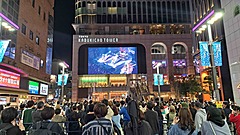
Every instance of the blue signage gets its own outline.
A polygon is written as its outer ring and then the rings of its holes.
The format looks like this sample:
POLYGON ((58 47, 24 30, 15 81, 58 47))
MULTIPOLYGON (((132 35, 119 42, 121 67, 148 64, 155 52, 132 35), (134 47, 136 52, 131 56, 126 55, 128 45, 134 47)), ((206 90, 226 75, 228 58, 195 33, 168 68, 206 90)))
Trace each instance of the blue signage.
POLYGON ((208 46, 208 42, 204 42, 200 41, 199 43, 200 47, 200 51, 201 63, 202 66, 210 66, 210 56, 208 46))
POLYGON ((29 93, 32 94, 38 94, 39 92, 39 83, 34 81, 29 81, 29 93))
POLYGON ((54 50, 50 47, 47 47, 47 51, 46 60, 46 72, 47 74, 51 74, 52 64, 52 50, 54 50))
POLYGON ((157 86, 158 84, 159 83, 161 84, 159 85, 164 85, 164 83, 163 74, 154 74, 154 85, 157 86))
POLYGON ((214 60, 215 66, 222 66, 222 59, 221 46, 221 42, 213 42, 212 47, 213 48, 214 60))
POLYGON ((3 58, 7 48, 10 41, 11 40, 0 40, 0 62, 2 62, 3 58))
MULTIPOLYGON (((61 86, 62 84, 62 74, 59 74, 58 77, 58 86, 61 86)), ((68 84, 67 83, 68 78, 69 74, 64 74, 64 85, 68 84)))

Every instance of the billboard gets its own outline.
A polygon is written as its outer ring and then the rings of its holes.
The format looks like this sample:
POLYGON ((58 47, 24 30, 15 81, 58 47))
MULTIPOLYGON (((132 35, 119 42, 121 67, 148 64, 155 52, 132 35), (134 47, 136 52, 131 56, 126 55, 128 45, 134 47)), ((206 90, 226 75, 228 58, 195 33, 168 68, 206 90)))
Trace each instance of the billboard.
POLYGON ((21 59, 21 63, 22 63, 31 67, 35 69, 39 70, 40 66, 40 58, 24 50, 22 50, 21 59))
POLYGON ((163 74, 154 74, 154 85, 157 86, 158 86, 158 83, 160 83, 160 85, 164 85, 164 83, 163 74))
POLYGON ((152 64, 153 69, 156 69, 158 64, 161 63, 159 67, 162 68, 167 67, 167 63, 166 60, 154 60, 153 59, 152 64))
POLYGON ((137 48, 135 47, 89 47, 88 50, 88 74, 136 74, 138 73, 137 56, 137 48))
POLYGON ((15 88, 19 88, 20 84, 20 74, 17 74, 6 70, 0 69, 0 86, 15 88))
POLYGON ((10 41, 11 40, 0 40, 0 62, 2 62, 3 58, 7 48, 10 41))
POLYGON ((32 94, 39 94, 39 83, 34 81, 29 81, 29 93, 32 94))
POLYGON ((212 45, 214 56, 214 60, 215 66, 222 66, 222 57, 221 46, 221 42, 213 42, 212 45))
POLYGON ((201 61, 201 65, 204 66, 210 66, 210 55, 208 46, 208 42, 204 42, 200 41, 199 43, 200 47, 200 51, 201 61))
POLYGON ((184 59, 176 59, 174 60, 173 61, 173 66, 176 67, 186 67, 186 60, 184 59))
POLYGON ((48 85, 41 83, 40 86, 40 94, 43 95, 48 95, 48 85))
MULTIPOLYGON (((58 86, 61 86, 62 84, 62 74, 59 74, 58 77, 58 86)), ((69 74, 64 74, 64 85, 68 84, 67 83, 68 78, 69 74)))

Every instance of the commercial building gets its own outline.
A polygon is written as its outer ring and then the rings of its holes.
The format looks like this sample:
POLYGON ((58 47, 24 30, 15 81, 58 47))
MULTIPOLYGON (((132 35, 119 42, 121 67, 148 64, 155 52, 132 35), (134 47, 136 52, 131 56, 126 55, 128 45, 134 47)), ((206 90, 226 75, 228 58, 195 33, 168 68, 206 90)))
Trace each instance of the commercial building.
POLYGON ((223 9, 224 9, 225 14, 223 17, 224 26, 225 30, 225 35, 227 47, 229 64, 231 79, 233 91, 234 99, 237 104, 240 104, 240 92, 239 94, 240 86, 240 48, 239 44, 240 40, 240 25, 239 27, 240 21, 239 22, 240 16, 240 1, 236 1, 232 0, 227 1, 221 0, 221 4, 223 9))
POLYGON ((4 47, 0 48, 4 55, 0 62, 0 97, 2 102, 12 102, 12 105, 31 99, 34 100, 45 100, 48 93, 48 86, 50 79, 52 60, 53 15, 54 0, 39 1, 33 0, 29 1, 25 0, 17 1, 1 0, 0 3, 1 6, 0 11, 0 29, 1 33, 0 38, 3 44, 5 40, 11 41, 5 45, 6 51, 5 53, 4 47))
POLYGON ((189 0, 184 0, 180 1, 174 0, 169 0, 165 1, 159 0, 150 1, 144 0, 129 1, 125 0, 108 1, 104 0, 76 0, 75 7, 75 24, 72 24, 77 34, 73 36, 73 51, 72 74, 72 100, 76 101, 82 98, 87 98, 92 97, 93 100, 100 100, 104 98, 114 99, 118 100, 125 96, 130 91, 136 91, 144 94, 156 94, 158 90, 158 79, 162 80, 161 91, 161 97, 167 100, 175 95, 169 84, 175 80, 194 73, 192 54, 192 42, 191 27, 190 4, 189 0), (163 78, 158 78, 156 66, 160 67, 160 72, 163 78))
MULTIPOLYGON (((224 25, 223 24, 222 18, 216 19, 215 14, 216 13, 220 11, 222 11, 221 6, 220 0, 194 0, 190 2, 192 7, 193 12, 192 21, 193 27, 192 32, 193 30, 194 46, 194 63, 196 74, 198 74, 200 77, 202 84, 203 88, 208 91, 212 92, 213 88, 212 86, 213 84, 213 71, 211 66, 202 66, 202 62, 200 58, 200 47, 199 41, 207 41, 207 42, 211 39, 208 37, 212 37, 213 41, 217 41, 222 43, 220 49, 222 57, 222 65, 216 67, 217 73, 216 72, 217 88, 215 88, 220 90, 220 99, 223 100, 233 100, 232 88, 231 83, 231 79, 229 69, 228 55, 226 54, 229 54, 226 41, 226 37, 224 31, 224 25), (209 36, 207 25, 208 27, 209 24, 212 32, 211 36, 210 34, 209 36)), ((211 97, 207 94, 203 94, 204 100, 209 98, 211 97)), ((224 14, 224 18, 228 16, 227 14, 224 14)), ((224 3, 228 3, 227 1, 224 3)), ((226 28, 228 28, 228 26, 225 27, 226 28)), ((211 54, 211 50, 209 53, 211 54)), ((208 47, 209 48, 213 46, 208 47)))

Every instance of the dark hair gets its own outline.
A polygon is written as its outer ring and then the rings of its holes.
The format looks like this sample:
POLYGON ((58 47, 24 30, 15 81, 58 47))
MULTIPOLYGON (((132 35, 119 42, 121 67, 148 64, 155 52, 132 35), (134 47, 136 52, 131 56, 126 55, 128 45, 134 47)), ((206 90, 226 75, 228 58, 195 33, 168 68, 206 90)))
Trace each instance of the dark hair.
POLYGON ((120 104, 123 105, 125 104, 125 101, 121 100, 123 101, 120 101, 120 104))
POLYGON ((112 109, 114 113, 114 116, 118 115, 119 113, 118 109, 114 104, 112 109))
POLYGON ((20 109, 24 109, 26 105, 24 104, 20 104, 20 109))
POLYGON ((77 108, 80 112, 81 109, 82 111, 83 105, 81 102, 77 107, 77 108))
POLYGON ((95 116, 98 118, 105 117, 107 114, 108 110, 106 105, 102 103, 97 103, 96 105, 95 103, 94 110, 93 108, 95 116))
POLYGON ((180 108, 179 114, 178 118, 179 116, 179 123, 178 121, 179 125, 178 123, 179 128, 181 128, 183 130, 191 130, 195 129, 194 122, 193 122, 191 113, 189 109, 187 108, 180 108))
POLYGON ((139 111, 139 120, 142 121, 140 120, 145 120, 145 116, 143 112, 140 110, 139 111))
POLYGON ((7 108, 2 111, 1 118, 3 123, 11 123, 11 121, 12 121, 16 118, 18 114, 16 109, 12 107, 8 107, 10 108, 7 108))
POLYGON ((77 107, 75 105, 71 107, 72 109, 73 110, 77 110, 77 107))
POLYGON ((103 103, 107 106, 108 106, 108 100, 107 99, 103 99, 102 102, 103 103))
POLYGON ((120 102, 118 101, 116 101, 115 105, 117 106, 115 107, 120 107, 120 102))
POLYGON ((33 106, 34 104, 34 102, 35 101, 31 100, 27 102, 27 107, 29 108, 33 106))
POLYGON ((60 101, 57 101, 57 104, 60 104, 60 101))
POLYGON ((147 108, 150 110, 152 110, 152 109, 154 106, 153 102, 151 101, 150 100, 147 104, 147 108))
POLYGON ((42 109, 40 108, 44 107, 44 102, 43 101, 39 101, 37 104, 37 109, 42 109))
POLYGON ((94 104, 90 104, 88 107, 88 112, 93 112, 94 108, 94 104))
POLYGON ((56 115, 61 113, 61 109, 57 108, 55 111, 55 113, 56 115))
POLYGON ((46 107, 41 111, 41 115, 43 119, 43 120, 47 120, 52 119, 52 118, 54 115, 54 109, 51 107, 46 107))
POLYGON ((202 108, 202 104, 199 102, 195 102, 195 107, 200 108, 202 108))
POLYGON ((0 113, 4 108, 4 106, 2 105, 0 105, 0 113))

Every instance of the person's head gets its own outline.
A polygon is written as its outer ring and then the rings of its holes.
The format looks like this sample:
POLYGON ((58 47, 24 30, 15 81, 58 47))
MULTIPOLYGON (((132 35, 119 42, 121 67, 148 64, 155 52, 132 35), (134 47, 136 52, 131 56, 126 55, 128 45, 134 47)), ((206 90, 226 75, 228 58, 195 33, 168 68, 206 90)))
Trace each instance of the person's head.
POLYGON ((224 101, 223 104, 223 108, 230 108, 230 106, 228 102, 226 101, 224 101))
POLYGON ((45 107, 41 112, 41 116, 43 120, 47 120, 52 119, 52 118, 54 115, 54 109, 51 107, 45 107))
POLYGON ((57 115, 61 113, 61 109, 57 108, 56 110, 55 108, 55 114, 57 115))
POLYGON ((60 104, 60 101, 57 101, 57 104, 60 104))
POLYGON ((88 112, 93 112, 94 108, 94 104, 90 104, 88 107, 88 112))
POLYGON ((172 105, 171 104, 169 112, 174 113, 176 112, 176 110, 174 106, 172 105))
POLYGON ((191 129, 195 129, 194 124, 190 110, 187 108, 180 108, 179 112, 179 116, 177 117, 179 117, 179 121, 178 124, 179 122, 179 127, 183 130, 189 129, 189 127, 191 131, 191 129))
POLYGON ((108 100, 107 99, 103 99, 102 102, 104 104, 107 106, 108 106, 108 100))
POLYGON ((27 107, 29 108, 33 107, 34 103, 34 102, 35 101, 31 100, 27 102, 27 107))
POLYGON ((125 103, 125 101, 121 100, 123 101, 120 101, 121 106, 123 106, 125 103))
POLYGON ((116 101, 115 103, 116 107, 120 107, 120 105, 119 101, 116 101))
POLYGON ((43 109, 44 105, 44 102, 43 101, 39 101, 37 104, 37 109, 43 109))
POLYGON ((194 108, 197 110, 201 109, 202 108, 202 104, 199 102, 195 102, 194 108))
POLYGON ((95 116, 98 118, 105 117, 106 116, 108 111, 107 106, 103 103, 97 103, 96 105, 95 103, 94 110, 93 108, 95 116))
POLYGON ((114 117, 115 116, 119 114, 118 108, 114 105, 112 109, 114 113, 114 117))
POLYGON ((25 104, 20 104, 20 109, 22 110, 27 106, 25 104))
POLYGON ((150 100, 147 104, 147 108, 150 110, 152 110, 152 109, 154 106, 153 102, 151 101, 150 100))
POLYGON ((7 108, 3 110, 1 115, 1 119, 3 123, 10 123, 16 118, 18 114, 16 109, 12 107, 8 107, 10 108, 7 108))
POLYGON ((77 107, 78 111, 82 110, 83 108, 83 104, 81 102, 77 107))
POLYGON ((139 120, 142 121, 140 120, 145 120, 145 116, 143 112, 140 110, 139 111, 139 120))
POLYGON ((78 110, 77 109, 77 107, 75 105, 70 108, 74 111, 78 110))
POLYGON ((207 120, 212 122, 216 124, 217 125, 222 127, 225 123, 222 118, 222 113, 221 112, 218 108, 211 106, 210 105, 207 109, 207 120))

